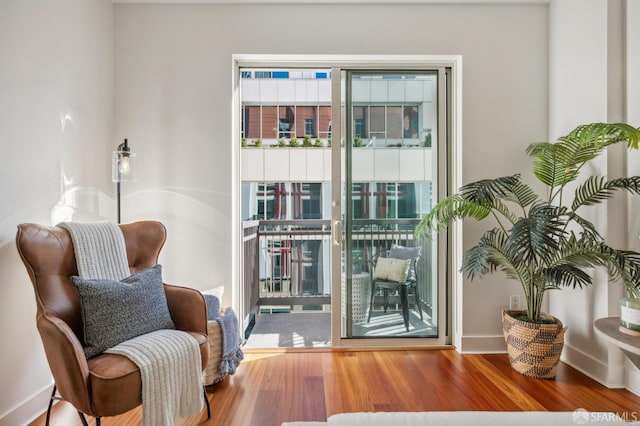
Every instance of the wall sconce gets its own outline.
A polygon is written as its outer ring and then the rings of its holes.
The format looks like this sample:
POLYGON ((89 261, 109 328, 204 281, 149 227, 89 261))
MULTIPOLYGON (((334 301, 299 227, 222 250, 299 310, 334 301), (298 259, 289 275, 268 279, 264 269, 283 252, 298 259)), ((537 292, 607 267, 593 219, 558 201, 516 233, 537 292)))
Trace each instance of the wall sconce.
POLYGON ((132 152, 128 144, 128 140, 124 138, 124 142, 117 146, 117 150, 112 153, 112 181, 116 183, 117 216, 117 223, 121 223, 121 208, 120 204, 121 196, 120 186, 121 182, 133 181, 135 169, 135 160, 136 154, 132 152))

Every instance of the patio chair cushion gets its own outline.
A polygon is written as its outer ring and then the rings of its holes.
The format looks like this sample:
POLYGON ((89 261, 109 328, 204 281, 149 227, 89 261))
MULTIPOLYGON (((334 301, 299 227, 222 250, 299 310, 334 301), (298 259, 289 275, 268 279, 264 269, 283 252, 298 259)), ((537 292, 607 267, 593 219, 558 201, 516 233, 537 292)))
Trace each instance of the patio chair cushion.
POLYGON ((80 296, 81 313, 83 320, 84 342, 84 351, 87 359, 103 353, 107 349, 134 337, 161 329, 175 328, 169 312, 161 275, 161 265, 155 265, 154 267, 141 271, 120 281, 105 279, 85 279, 74 275, 71 280, 77 289, 80 296))
POLYGON ((417 277, 416 272, 416 266, 415 261, 421 254, 421 247, 407 247, 394 244, 391 248, 387 256, 391 258, 402 259, 411 259, 411 262, 407 276, 407 281, 415 281, 417 277))
POLYGON ((384 280, 402 283, 406 281, 409 268, 411 263, 411 259, 405 259, 385 258, 381 257, 377 261, 373 276, 373 280, 384 280))

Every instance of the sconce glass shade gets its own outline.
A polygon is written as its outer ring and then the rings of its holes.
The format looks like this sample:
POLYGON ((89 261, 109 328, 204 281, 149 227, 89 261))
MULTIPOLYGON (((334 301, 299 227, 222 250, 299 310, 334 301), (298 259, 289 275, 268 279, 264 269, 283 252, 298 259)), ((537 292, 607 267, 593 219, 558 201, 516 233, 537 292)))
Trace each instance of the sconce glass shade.
POLYGON ((118 150, 112 153, 112 181, 116 183, 121 182, 133 181, 135 178, 135 171, 136 169, 135 164, 136 154, 130 151, 118 150))

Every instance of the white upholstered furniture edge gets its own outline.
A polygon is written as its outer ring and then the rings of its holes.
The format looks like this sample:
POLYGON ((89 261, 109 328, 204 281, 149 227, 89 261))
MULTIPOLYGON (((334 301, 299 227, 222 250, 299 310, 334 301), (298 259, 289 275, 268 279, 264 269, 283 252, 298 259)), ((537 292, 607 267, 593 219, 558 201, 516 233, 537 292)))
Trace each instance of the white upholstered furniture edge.
POLYGON ((551 425, 555 426, 598 425, 611 424, 625 420, 634 422, 624 424, 640 424, 636 419, 631 418, 623 419, 614 413, 600 412, 589 412, 579 409, 571 412, 525 412, 455 411, 445 412, 441 411, 427 412, 387 412, 365 413, 343 413, 330 416, 326 422, 286 422, 281 425, 286 426, 392 426, 462 426, 466 425, 481 426, 530 426, 551 425))

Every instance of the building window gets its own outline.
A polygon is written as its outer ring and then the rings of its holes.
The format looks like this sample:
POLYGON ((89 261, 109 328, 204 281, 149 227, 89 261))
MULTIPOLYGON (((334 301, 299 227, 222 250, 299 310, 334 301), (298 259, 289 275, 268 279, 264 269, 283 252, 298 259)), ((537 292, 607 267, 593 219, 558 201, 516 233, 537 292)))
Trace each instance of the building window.
POLYGON ((361 138, 367 138, 369 137, 367 125, 368 121, 368 106, 353 106, 354 128, 354 137, 357 136, 361 138))
POLYGON ((385 110, 385 106, 372 106, 369 108, 370 114, 370 121, 369 138, 377 137, 376 138, 386 139, 386 123, 385 119, 386 117, 385 110))
POLYGON ((312 118, 305 118, 305 135, 309 135, 315 137, 317 136, 315 132, 314 119, 312 118))
POLYGON ((269 106, 263 105, 261 111, 261 124, 262 122, 260 137, 263 139, 277 139, 279 125, 277 113, 278 113, 277 106, 269 106))
POLYGON ((271 78, 272 74, 270 71, 255 71, 255 78, 258 79, 266 79, 271 78))
MULTIPOLYGON (((374 139, 384 146, 397 146, 412 142, 415 145, 419 136, 420 128, 420 107, 416 105, 372 105, 359 105, 353 106, 353 132, 355 137, 374 139)), ((371 141, 365 141, 366 144, 371 141)))
POLYGON ((294 107, 290 106, 281 106, 278 108, 279 114, 279 138, 289 138, 296 135, 295 128, 295 111, 294 107))

